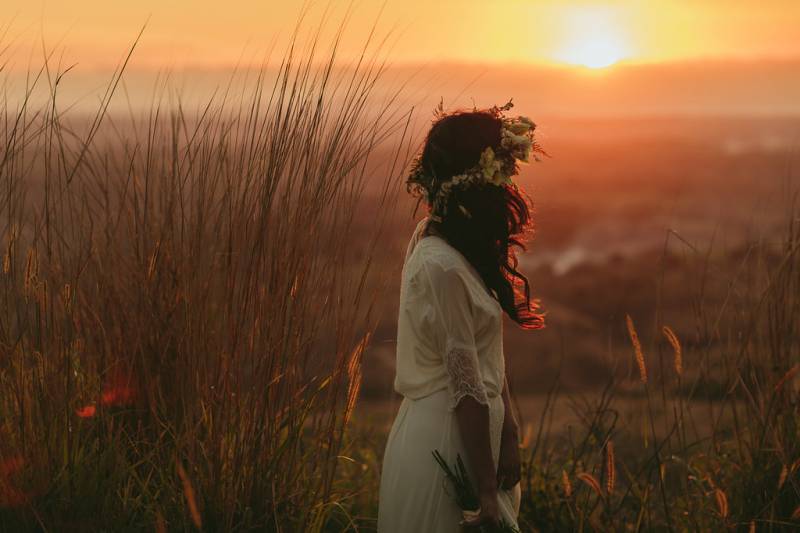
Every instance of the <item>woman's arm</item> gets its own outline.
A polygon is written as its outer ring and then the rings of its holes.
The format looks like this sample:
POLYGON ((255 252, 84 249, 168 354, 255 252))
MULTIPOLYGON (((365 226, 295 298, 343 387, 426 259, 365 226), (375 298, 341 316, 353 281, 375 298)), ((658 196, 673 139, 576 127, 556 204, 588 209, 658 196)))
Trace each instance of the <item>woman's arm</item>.
POLYGON ((488 406, 480 403, 471 396, 464 396, 456 406, 455 411, 457 422, 468 460, 477 479, 477 488, 481 506, 480 523, 497 525, 499 521, 499 511, 497 497, 497 477, 494 466, 491 450, 488 406))
POLYGON ((513 405, 510 396, 507 377, 505 378, 502 392, 502 396, 505 410, 503 426, 503 433, 518 437, 519 435, 519 428, 517 419, 513 409, 513 405))
POLYGON ((498 463, 497 481, 500 487, 507 490, 512 488, 520 481, 521 475, 521 466, 519 448, 519 427, 512 406, 508 385, 508 381, 506 377, 502 393, 505 412, 501 440, 500 455, 498 463))
POLYGON ((433 262, 424 265, 432 292, 431 300, 441 325, 443 351, 442 357, 447 376, 447 384, 449 395, 449 407, 454 413, 468 463, 476 479, 481 511, 477 520, 469 526, 499 524, 499 515, 496 470, 492 455, 488 406, 489 402, 481 376, 477 350, 475 346, 475 339, 472 296, 466 280, 467 273, 458 268, 433 262))

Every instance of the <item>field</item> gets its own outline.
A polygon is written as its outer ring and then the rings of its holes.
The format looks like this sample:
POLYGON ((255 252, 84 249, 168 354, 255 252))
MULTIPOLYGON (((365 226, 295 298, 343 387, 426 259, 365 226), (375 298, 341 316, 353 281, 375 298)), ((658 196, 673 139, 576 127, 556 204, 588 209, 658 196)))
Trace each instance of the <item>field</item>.
MULTIPOLYGON (((71 115, 58 104, 59 69, 39 77, 50 103, 5 99, 0 132, 0 224, 3 261, 0 290, 0 531, 374 531, 381 453, 398 399, 392 388, 397 293, 402 254, 417 215, 402 185, 405 166, 425 121, 415 124, 403 106, 370 99, 373 82, 382 73, 376 61, 344 70, 315 70, 302 58, 289 58, 273 79, 258 79, 236 96, 222 94, 196 113, 155 100, 150 109, 128 116, 105 113, 122 73, 116 74, 95 115, 71 115)), ((547 313, 547 329, 527 334, 506 323, 505 349, 525 436, 521 524, 524 531, 629 531, 792 530, 800 524, 800 450, 797 382, 800 315, 800 231, 797 201, 798 118, 689 115, 677 117, 593 118, 536 117, 549 159, 526 168, 519 180, 536 205, 537 233, 520 261, 547 313)))

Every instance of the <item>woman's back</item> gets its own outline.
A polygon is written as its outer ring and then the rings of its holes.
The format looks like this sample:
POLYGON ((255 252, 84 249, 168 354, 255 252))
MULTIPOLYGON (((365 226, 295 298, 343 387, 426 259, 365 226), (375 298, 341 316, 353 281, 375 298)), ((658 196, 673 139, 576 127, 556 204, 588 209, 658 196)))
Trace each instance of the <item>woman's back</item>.
MULTIPOLYGON (((448 387, 448 366, 445 361, 452 353, 473 351, 477 360, 478 376, 489 397, 499 395, 502 389, 504 372, 504 362, 502 350, 502 314, 499 304, 489 294, 479 276, 460 253, 439 236, 425 234, 427 218, 419 223, 409 243, 402 275, 398 321, 395 390, 404 396, 415 399, 448 387)), ((466 366, 463 361, 452 360, 450 366, 459 365, 462 369, 466 366)), ((463 395, 463 391, 454 391, 455 396, 463 395)), ((450 368, 450 372, 458 372, 457 368, 450 368)), ((469 353, 458 358, 473 356, 469 353)))

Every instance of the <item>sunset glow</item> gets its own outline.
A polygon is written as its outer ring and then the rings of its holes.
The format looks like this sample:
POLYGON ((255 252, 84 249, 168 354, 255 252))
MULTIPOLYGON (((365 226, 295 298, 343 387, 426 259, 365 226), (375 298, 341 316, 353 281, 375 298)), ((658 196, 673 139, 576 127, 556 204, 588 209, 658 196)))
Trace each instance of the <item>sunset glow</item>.
POLYGON ((561 32, 564 43, 555 55, 555 59, 574 65, 580 65, 591 68, 603 68, 614 64, 630 55, 630 48, 627 44, 623 28, 615 12, 607 8, 576 8, 564 10, 561 32))
MULTIPOLYGON (((305 14, 297 40, 299 57, 312 41, 314 27, 323 26, 314 62, 323 63, 340 24, 347 23, 335 50, 339 64, 358 63, 371 28, 376 25, 369 49, 387 59, 393 74, 385 78, 385 90, 399 79, 413 86, 413 98, 434 100, 451 93, 451 105, 472 105, 474 100, 492 103, 528 91, 535 92, 537 112, 569 115, 683 112, 723 113, 730 110, 769 113, 800 109, 796 96, 800 82, 800 43, 796 29, 800 23, 800 2, 793 0, 724 3, 681 0, 497 0, 489 3, 476 0, 389 0, 385 3, 359 0, 348 11, 346 2, 317 3, 298 0, 279 2, 237 0, 221 3, 208 0, 143 0, 133 3, 86 0, 51 2, 35 10, 27 0, 4 0, 12 19, 0 27, 0 64, 11 78, 11 89, 24 89, 28 70, 39 68, 45 50, 51 51, 50 66, 71 67, 58 89, 62 100, 89 108, 143 26, 144 30, 126 71, 125 87, 134 107, 149 105, 156 78, 167 71, 180 88, 183 100, 197 105, 224 83, 235 67, 278 67, 300 16, 305 14)), ((128 103, 121 97, 110 104, 126 111, 128 103)))
MULTIPOLYGON (((382 10, 379 2, 359 2, 347 15, 346 2, 336 3, 326 15, 323 8, 310 9, 304 20, 309 28, 324 19, 331 30, 346 18, 349 26, 339 49, 342 57, 357 57, 367 30, 378 20, 379 34, 393 32, 387 43, 394 63, 417 63, 432 61, 495 63, 570 64, 597 68, 620 62, 653 63, 709 59, 791 57, 800 56, 800 43, 796 30, 800 17, 800 3, 789 0, 773 0, 769 2, 690 2, 682 0, 652 0, 645 3, 631 0, 543 0, 535 2, 500 0, 493 2, 442 0, 437 2, 389 0, 382 10)), ((17 55, 16 67, 41 52, 42 38, 48 47, 60 43, 67 47, 65 62, 79 62, 83 68, 113 65, 146 21, 147 27, 134 59, 138 67, 231 66, 242 60, 258 60, 274 47, 279 51, 290 35, 305 2, 298 0, 280 2, 181 0, 166 3, 152 0, 128 3, 81 0, 47 3, 37 7, 25 0, 5 0, 6 12, 13 15, 5 41, 17 55)))

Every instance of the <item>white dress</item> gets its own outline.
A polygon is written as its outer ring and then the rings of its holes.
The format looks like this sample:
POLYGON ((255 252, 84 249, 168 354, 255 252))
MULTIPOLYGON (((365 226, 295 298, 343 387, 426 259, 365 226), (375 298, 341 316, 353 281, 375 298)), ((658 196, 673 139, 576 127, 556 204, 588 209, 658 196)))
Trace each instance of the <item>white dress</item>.
MULTIPOLYGON (((463 457, 474 486, 476 481, 463 446, 454 410, 460 399, 468 395, 489 407, 490 435, 493 459, 497 467, 504 414, 502 394, 505 371, 502 341, 502 310, 498 302, 490 296, 482 280, 463 255, 441 238, 433 235, 421 237, 428 219, 423 219, 417 226, 407 250, 402 275, 398 324, 396 379, 393 387, 404 397, 390 432, 383 460, 379 498, 378 533, 460 533, 461 512, 454 500, 449 482, 431 454, 437 449, 451 465, 459 454, 463 457)), ((518 484, 512 491, 499 490, 498 498, 501 515, 506 522, 516 527, 520 493, 518 484)))

